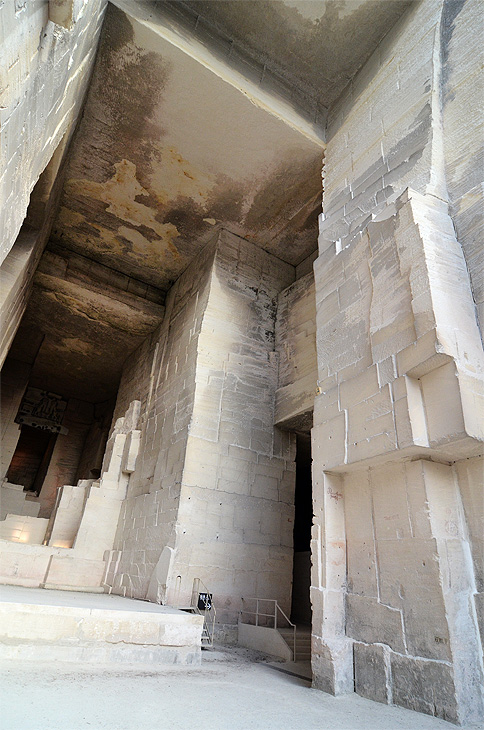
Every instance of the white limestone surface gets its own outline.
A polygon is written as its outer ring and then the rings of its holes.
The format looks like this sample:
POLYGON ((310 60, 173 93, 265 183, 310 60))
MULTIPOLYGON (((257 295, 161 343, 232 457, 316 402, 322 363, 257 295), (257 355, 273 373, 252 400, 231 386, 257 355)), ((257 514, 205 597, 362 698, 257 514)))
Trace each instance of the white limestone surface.
POLYGON ((19 514, 7 514, 5 520, 0 522, 0 539, 25 544, 41 545, 43 541, 48 523, 48 519, 19 514))
POLYGON ((310 271, 279 294, 275 330, 275 349, 278 356, 278 381, 276 393, 274 423, 279 424, 313 410, 317 381, 316 324, 316 315, 314 273, 310 271))
POLYGON ((27 495, 24 491, 23 485, 17 484, 12 484, 8 482, 3 482, 0 487, 0 520, 4 521, 8 514, 13 515, 21 515, 33 517, 37 517, 39 513, 40 503, 26 499, 27 495))
POLYGON ((261 626, 239 623, 238 628, 238 645, 244 647, 264 652, 287 661, 291 661, 293 657, 292 651, 282 636, 277 629, 261 626))
POLYGON ((104 594, 77 593, 30 589, 14 586, 2 586, 0 593, 0 656, 5 659, 79 662, 199 664, 203 617, 150 603, 104 594))
POLYGON ((58 25, 49 18, 49 4, 41 2, 9 2, 0 4, 0 36, 2 40, 2 97, 1 110, 3 150, 5 154, 0 178, 1 222, 0 260, 4 261, 5 256, 12 247, 25 215, 32 189, 64 136, 69 137, 73 129, 81 106, 95 56, 97 40, 106 3, 102 0, 87 3, 76 0, 71 31, 58 25))

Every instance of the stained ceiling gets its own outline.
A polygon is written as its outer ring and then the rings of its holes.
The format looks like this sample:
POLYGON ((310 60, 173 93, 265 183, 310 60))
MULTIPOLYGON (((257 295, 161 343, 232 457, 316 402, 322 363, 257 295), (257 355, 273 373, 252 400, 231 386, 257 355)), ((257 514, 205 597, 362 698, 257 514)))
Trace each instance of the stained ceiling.
POLYGON ((117 0, 108 7, 94 75, 79 131, 72 145, 63 195, 52 236, 57 243, 166 291, 212 234, 214 226, 223 226, 253 241, 294 267, 317 248, 317 216, 321 209, 321 173, 323 153, 322 111, 339 95, 350 78, 409 3, 405 0, 327 0, 303 2, 279 2, 268 0, 134 2, 130 0, 117 0), (320 111, 309 120, 306 102, 316 105, 320 111))
POLYGON ((114 6, 109 5, 94 75, 80 128, 71 149, 60 208, 51 237, 64 246, 166 291, 212 235, 214 227, 222 225, 256 242, 288 263, 296 265, 316 248, 315 228, 321 203, 322 142, 308 125, 305 134, 252 100, 223 77, 221 67, 213 70, 159 32, 158 26, 137 21, 114 6))
POLYGON ((164 294, 220 226, 243 236, 295 267, 317 248, 317 217, 321 209, 321 172, 324 149, 324 122, 327 109, 408 5, 408 0, 256 0, 165 2, 134 0, 116 0, 108 5, 96 63, 82 118, 69 150, 61 198, 50 241, 35 280, 34 292, 14 349, 22 358, 20 338, 39 348, 34 369, 39 386, 95 402, 114 396, 124 359, 162 319, 164 294))
MULTIPOLYGON (((149 10, 153 16, 176 19, 186 30, 212 49, 229 64, 240 69, 249 77, 254 77, 272 93, 279 94, 292 102, 301 114, 323 125, 328 109, 341 93, 349 81, 374 51, 380 41, 414 0, 163 0, 155 2, 140 3, 149 10)), ((130 0, 115 0, 118 5, 125 7, 130 0)))

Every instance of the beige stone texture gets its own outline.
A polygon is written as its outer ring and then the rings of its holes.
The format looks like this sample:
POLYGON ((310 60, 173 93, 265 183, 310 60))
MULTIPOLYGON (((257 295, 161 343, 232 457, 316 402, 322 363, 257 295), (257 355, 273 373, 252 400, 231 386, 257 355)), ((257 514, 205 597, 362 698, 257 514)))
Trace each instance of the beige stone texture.
POLYGON ((483 601, 484 587, 484 502, 483 494, 484 474, 484 464, 482 456, 476 458, 457 462, 454 466, 466 522, 474 567, 475 583, 475 601, 482 642, 484 637, 484 605, 483 601))
MULTIPOLYGON (((402 700, 405 668, 410 668, 411 657, 430 660, 452 664, 454 709, 439 709, 437 714, 467 713, 471 707, 479 707, 479 688, 482 683, 479 654, 480 643, 474 607, 475 575, 465 529, 459 491, 450 466, 426 461, 416 461, 403 464, 393 463, 349 474, 344 479, 345 511, 348 559, 348 582, 346 602, 346 630, 349 636, 368 645, 383 645, 408 658, 398 666, 398 676, 388 670, 388 660, 379 659, 380 672, 386 672, 389 690, 388 702, 395 682, 395 697, 408 707, 410 699, 402 700)), ((363 672, 364 659, 359 648, 358 671, 363 672)), ((471 460, 470 473, 477 474, 477 460, 471 460)), ((366 697, 372 685, 365 684, 361 691, 366 697)), ((465 478, 466 472, 461 470, 464 490, 468 489, 465 478)), ((373 654, 369 653, 368 662, 373 666, 373 654)), ((381 697, 381 689, 377 689, 376 698, 381 697)), ((420 672, 417 666, 409 675, 420 672)), ((423 702, 424 711, 430 711, 423 702)))
POLYGON ((28 383, 30 368, 28 364, 16 361, 12 361, 2 368, 1 409, 2 416, 1 421, 0 480, 5 478, 20 435, 20 427, 14 421, 24 393, 28 383))
POLYGON ((31 516, 15 514, 7 514, 5 519, 0 522, 0 539, 26 544, 33 544, 42 545, 49 520, 31 516))
POLYGON ((290 422, 313 410, 317 381, 317 364, 315 340, 316 323, 314 277, 312 271, 303 276, 279 295, 275 331, 276 351, 279 360, 278 379, 278 387, 276 393, 274 421, 277 425, 286 421, 290 422))
POLYGON ((195 399, 183 474, 174 573, 183 575, 179 596, 187 595, 194 578, 200 577, 218 599, 220 622, 236 623, 241 597, 276 598, 287 613, 290 591, 292 557, 293 497, 284 498, 279 485, 294 466, 294 440, 289 433, 274 434, 272 405, 277 384, 277 363, 272 359, 274 323, 273 297, 294 275, 292 267, 280 267, 273 258, 239 239, 225 235, 221 239, 215 260, 207 309, 204 314, 198 346, 195 399), (209 471, 205 470, 198 480, 199 450, 217 459, 209 471), (195 518, 199 504, 202 520, 195 518), (227 327, 227 312, 233 314, 227 327))
POLYGON ((51 559, 53 555, 61 556, 65 551, 59 549, 38 545, 21 544, 1 539, 0 546, 0 583, 18 585, 26 587, 38 587, 43 584, 48 571, 51 559))
MULTIPOLYGON (((324 480, 340 476, 345 538, 347 582, 341 586, 343 620, 327 624, 327 643, 355 640, 356 690, 381 701, 395 702, 457 722, 475 722, 482 711, 482 646, 478 626, 482 613, 481 589, 482 468, 484 356, 476 316, 478 226, 469 222, 480 194, 475 173, 481 153, 476 147, 476 117, 472 112, 466 125, 451 90, 451 77, 459 78, 458 98, 464 100, 472 87, 480 51, 468 52, 455 39, 468 31, 471 16, 477 19, 477 3, 466 3, 466 10, 430 0, 407 11, 329 113, 325 161, 323 214, 320 221, 319 257, 314 261, 319 392, 315 400, 312 438, 314 507, 312 596, 313 604, 313 637, 325 639, 318 625, 326 611, 325 567, 335 554, 324 530, 334 522, 333 507, 320 500, 324 480), (417 683, 441 681, 433 703, 417 683), (457 118, 464 124, 463 138, 472 138, 468 152, 457 138, 457 118), (459 149, 448 163, 442 151, 454 138, 459 149), (476 155, 469 183, 463 172, 472 154, 476 155), (469 76, 449 62, 452 53, 461 60, 469 76)), ((321 658, 312 662, 316 684, 325 686, 331 678, 348 676, 335 657, 321 648, 321 658)))
POLYGON ((52 589, 73 590, 71 589, 81 590, 89 592, 102 592, 101 584, 105 569, 105 564, 103 560, 95 560, 83 557, 83 553, 76 555, 74 553, 70 555, 53 556, 50 562, 48 571, 41 587, 52 589))
MULTIPOLYGON (((336 695, 353 691, 353 670, 352 643, 345 631, 346 538, 344 512, 344 490, 343 481, 339 475, 332 476, 316 470, 316 459, 313 461, 313 491, 314 513, 311 547, 312 554, 311 599, 313 614, 312 633, 313 637, 311 658, 315 686, 336 695)), ((317 435, 313 430, 313 443, 316 443, 317 435)))
POLYGON ((38 232, 30 230, 26 231, 21 230, 15 242, 14 246, 8 253, 0 267, 0 320, 1 324, 0 359, 0 365, 4 363, 8 351, 26 308, 29 295, 31 291, 32 278, 38 263, 41 245, 38 232))
POLYGON ((4 659, 24 660, 36 656, 37 660, 51 661, 116 664, 199 664, 203 617, 184 613, 168 608, 107 595, 96 596, 54 591, 32 591, 28 593, 19 588, 5 587, 0 602, 1 625, 0 636, 0 653, 4 659))
POLYGON ((445 10, 445 27, 452 31, 444 34, 442 46, 447 61, 443 81, 443 143, 446 178, 452 216, 458 240, 462 246, 468 269, 482 334, 484 330, 484 289, 482 273, 484 266, 484 254, 482 244, 484 220, 481 213, 484 199, 484 189, 482 172, 484 156, 483 129, 483 118, 475 99, 482 98, 484 91, 482 74, 483 50, 481 40, 484 27, 479 0, 468 0, 454 18, 455 9, 450 7, 445 10))
POLYGON ((80 110, 94 60, 97 40, 105 6, 104 0, 97 0, 88 4, 75 0, 72 16, 73 27, 69 30, 49 20, 49 3, 7 3, 2 6, 0 16, 2 35, 5 40, 3 50, 5 57, 2 102, 3 149, 8 152, 4 161, 1 183, 2 234, 1 261, 13 246, 26 212, 31 191, 64 135, 70 136, 80 110), (43 93, 34 93, 42 87, 43 93))
POLYGON ((70 398, 68 402, 62 423, 68 431, 67 435, 60 432, 57 436, 51 459, 45 476, 40 494, 38 498, 40 505, 40 516, 45 517, 50 517, 56 502, 58 488, 76 483, 78 466, 83 450, 86 438, 93 420, 93 407, 91 403, 80 401, 75 398, 70 398))
MULTIPOLYGON (((311 434, 312 479, 311 584, 313 686, 336 695, 353 692, 382 703, 394 703, 471 728, 483 715, 484 563, 483 559, 484 323, 483 247, 482 38, 484 28, 478 0, 379 3, 369 17, 367 4, 321 3, 325 14, 313 17, 287 55, 303 75, 290 76, 273 26, 267 39, 267 17, 309 19, 300 3, 246 3, 247 18, 256 19, 255 56, 243 71, 236 37, 247 25, 235 22, 241 3, 194 3, 198 22, 180 32, 190 10, 178 3, 179 19, 167 22, 164 13, 175 5, 124 0, 51 0, 41 3, 0 0, 0 27, 6 40, 2 93, 1 255, 0 362, 12 346, 3 375, 1 583, 96 594, 115 602, 144 599, 135 617, 50 603, 0 605, 6 621, 1 653, 9 659, 199 663, 202 619, 162 609, 157 604, 192 606, 194 588, 213 595, 220 635, 234 635, 244 599, 273 599, 290 614, 293 576, 297 434, 311 434), (39 499, 25 500, 22 487, 4 482, 20 434, 15 419, 26 386, 47 379, 69 402, 39 499), (316 32, 325 55, 323 75, 309 41, 316 32), (343 31, 330 59, 324 40, 336 27, 343 31), (315 239, 324 135, 323 206, 315 239), (89 82, 90 89, 77 132, 73 133, 89 82), (103 16, 107 18, 95 64, 94 59, 103 16), (120 376, 109 439, 107 431, 120 376)), ((291 658, 272 629, 239 625, 240 643, 291 658)))
POLYGON ((56 506, 50 520, 50 533, 48 539, 48 544, 55 547, 71 548, 76 537, 82 517, 86 496, 86 487, 65 485, 58 490, 56 506))
POLYGON ((294 277, 294 270, 241 239, 224 232, 184 274, 170 293, 166 306, 166 320, 159 332, 159 345, 152 340, 151 356, 144 347, 138 353, 137 371, 144 374, 144 381, 132 380, 129 362, 126 383, 122 383, 118 403, 127 403, 126 391, 141 401, 140 458, 131 476, 127 500, 123 505, 107 578, 111 591, 136 596, 157 596, 177 605, 190 605, 193 580, 200 577, 214 595, 219 608, 218 621, 236 624, 242 595, 277 598, 288 611, 291 581, 295 439, 288 433, 274 431, 273 405, 277 383, 277 360, 273 356, 275 317, 273 299, 294 277), (168 574, 159 568, 163 548, 171 551, 168 574), (151 372, 142 362, 152 356, 151 372))
POLYGON ((293 654, 287 643, 277 629, 261 626, 257 626, 243 623, 239 623, 238 628, 238 645, 254 650, 263 652, 273 656, 278 657, 286 661, 291 661, 293 654))
POLYGON ((23 490, 23 485, 12 484, 5 481, 0 485, 0 520, 4 520, 8 514, 22 516, 38 517, 40 507, 39 502, 26 499, 26 494, 23 490))
MULTIPOLYGON (((336 289, 342 310, 336 311, 318 304, 318 361, 324 363, 328 374, 337 374, 340 387, 323 390, 316 398, 315 427, 322 431, 316 446, 328 445, 327 454, 322 454, 326 470, 393 453, 398 449, 411 449, 416 454, 434 448, 445 455, 448 443, 454 443, 455 456, 478 454, 480 447, 473 439, 481 440, 484 356, 474 314, 473 302, 462 253, 450 228, 450 218, 438 204, 413 192, 399 198, 395 218, 369 226, 367 235, 334 257, 334 266, 346 275, 341 287, 331 271, 325 275, 336 289), (440 232, 447 242, 448 267, 440 266, 435 247, 440 232), (345 325, 344 345, 335 350, 338 341, 331 334, 344 321, 345 325), (381 380, 381 364, 393 358, 399 377, 387 367, 385 381, 381 380), (385 302, 385 294, 391 285, 394 292, 390 309, 385 302), (365 286, 353 284, 353 269, 362 270, 359 279, 365 286), (459 286, 449 286, 447 271, 453 271, 459 286), (359 295, 348 299, 346 288, 348 282, 359 295), (362 259, 367 256, 370 262, 369 269, 362 259), (343 440, 338 434, 343 428, 345 435, 343 440)), ((318 258, 315 264, 318 291, 319 279, 318 258)))

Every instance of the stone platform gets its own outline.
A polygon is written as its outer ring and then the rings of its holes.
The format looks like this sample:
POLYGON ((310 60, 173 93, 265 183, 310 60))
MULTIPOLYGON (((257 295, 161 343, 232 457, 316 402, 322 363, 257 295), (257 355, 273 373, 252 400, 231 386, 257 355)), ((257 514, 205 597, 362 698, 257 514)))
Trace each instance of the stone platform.
POLYGON ((109 594, 96 594, 28 588, 2 585, 0 589, 0 657, 7 659, 74 662, 84 665, 89 663, 116 664, 199 664, 201 660, 201 639, 203 617, 160 605, 109 594))

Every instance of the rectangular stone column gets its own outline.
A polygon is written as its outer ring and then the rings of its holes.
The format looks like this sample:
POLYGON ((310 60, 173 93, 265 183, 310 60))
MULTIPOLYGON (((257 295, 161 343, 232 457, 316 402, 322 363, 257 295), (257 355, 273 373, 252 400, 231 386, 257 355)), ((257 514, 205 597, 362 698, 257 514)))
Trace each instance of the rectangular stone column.
POLYGON ((108 579, 114 591, 141 597, 149 596, 174 605, 190 605, 194 578, 200 578, 214 597, 219 622, 236 625, 242 598, 260 597, 278 600, 286 613, 290 613, 295 469, 295 436, 274 428, 274 407, 279 363, 273 349, 277 294, 294 281, 295 269, 238 237, 223 231, 186 271, 168 295, 164 324, 127 366, 118 398, 119 405, 136 396, 142 403, 140 456, 130 480, 127 499, 122 508, 108 579))
POLYGON ((315 427, 312 434, 314 462, 313 473, 314 517, 311 546, 312 558, 311 587, 311 600, 313 613, 312 634, 312 654, 313 686, 335 695, 354 691, 352 642, 345 634, 346 550, 344 495, 343 480, 341 476, 322 473, 318 470, 316 454, 319 448, 319 428, 315 427))
POLYGON ((129 359, 125 365, 114 416, 122 416, 130 401, 138 398, 141 403, 140 429, 141 435, 139 454, 134 471, 131 476, 126 500, 122 504, 109 573, 109 586, 115 592, 138 598, 145 598, 150 585, 150 595, 159 595, 163 601, 166 594, 167 575, 160 586, 155 585, 159 573, 157 569, 164 547, 174 551, 176 542, 181 485, 187 447, 189 425, 192 421, 199 336, 204 313, 207 305, 216 245, 215 240, 204 249, 172 287, 167 297, 164 322, 129 359))
POLYGON ((176 531, 175 553, 167 598, 168 602, 189 601, 194 578, 200 578, 213 594, 219 622, 235 624, 242 599, 254 597, 277 599, 287 614, 290 609, 292 573, 292 543, 295 470, 295 436, 274 428, 274 406, 277 383, 277 362, 274 351, 275 301, 278 293, 294 279, 294 269, 242 239, 223 231, 217 245, 208 298, 198 342, 192 419, 189 426, 176 531))
POLYGON ((479 634, 477 617, 473 599, 477 589, 468 531, 458 486, 452 467, 445 464, 422 462, 429 512, 431 530, 437 546, 443 598, 448 626, 458 718, 461 723, 479 723, 484 715, 484 699, 483 694, 484 676, 481 638, 479 634))

